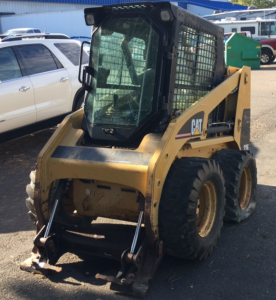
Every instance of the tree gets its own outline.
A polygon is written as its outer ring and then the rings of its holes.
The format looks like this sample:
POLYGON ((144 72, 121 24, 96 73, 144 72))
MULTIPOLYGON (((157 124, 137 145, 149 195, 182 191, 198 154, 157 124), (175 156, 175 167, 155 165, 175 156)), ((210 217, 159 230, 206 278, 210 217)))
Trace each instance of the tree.
POLYGON ((276 6, 276 0, 230 0, 231 3, 233 3, 248 6, 254 6, 258 8, 271 8, 275 6, 276 6))

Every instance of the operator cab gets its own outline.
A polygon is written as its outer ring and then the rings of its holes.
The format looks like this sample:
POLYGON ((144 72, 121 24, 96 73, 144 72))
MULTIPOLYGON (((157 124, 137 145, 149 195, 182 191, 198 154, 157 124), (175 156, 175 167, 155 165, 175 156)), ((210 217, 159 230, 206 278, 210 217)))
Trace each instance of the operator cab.
POLYGON ((156 106, 157 81, 160 64, 160 34, 151 22, 145 16, 137 15, 136 17, 112 16, 106 19, 97 27, 93 33, 91 48, 91 76, 90 80, 84 108, 84 117, 85 126, 90 136, 94 139, 117 141, 123 142, 129 139, 137 130, 150 121, 157 111, 156 106))
MULTIPOLYGON (((168 2, 159 3, 144 3, 115 5, 96 8, 89 8, 85 10, 85 16, 86 24, 95 26, 92 37, 89 66, 85 67, 83 73, 83 86, 86 91, 84 110, 83 128, 89 144, 137 148, 144 136, 150 133, 163 134, 171 120, 177 117, 210 91, 224 79, 225 69, 223 53, 223 30, 214 24, 195 16, 179 7, 175 6, 168 2)), ((215 112, 208 118, 211 123, 221 122, 223 118, 220 113, 215 112)))

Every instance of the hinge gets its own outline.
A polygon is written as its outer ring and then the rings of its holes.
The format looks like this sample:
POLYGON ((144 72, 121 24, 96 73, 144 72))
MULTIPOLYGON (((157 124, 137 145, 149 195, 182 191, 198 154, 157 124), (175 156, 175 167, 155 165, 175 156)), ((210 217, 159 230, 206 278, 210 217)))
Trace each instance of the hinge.
POLYGON ((170 51, 172 51, 172 47, 170 46, 166 46, 162 49, 165 49, 163 50, 165 55, 166 55, 166 58, 172 60, 173 58, 173 53, 170 51))

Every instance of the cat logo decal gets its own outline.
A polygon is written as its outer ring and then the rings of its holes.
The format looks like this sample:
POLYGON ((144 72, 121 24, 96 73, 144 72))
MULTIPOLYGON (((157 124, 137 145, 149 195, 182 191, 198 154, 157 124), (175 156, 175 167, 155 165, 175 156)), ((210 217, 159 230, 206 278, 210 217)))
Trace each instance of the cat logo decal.
POLYGON ((204 120, 200 119, 192 119, 191 124, 191 134, 194 135, 201 135, 202 133, 202 121, 204 120))
POLYGON ((203 126, 204 112, 199 112, 189 119, 182 127, 179 131, 175 138, 178 139, 184 138, 187 137, 198 136, 202 135, 203 130, 203 126))

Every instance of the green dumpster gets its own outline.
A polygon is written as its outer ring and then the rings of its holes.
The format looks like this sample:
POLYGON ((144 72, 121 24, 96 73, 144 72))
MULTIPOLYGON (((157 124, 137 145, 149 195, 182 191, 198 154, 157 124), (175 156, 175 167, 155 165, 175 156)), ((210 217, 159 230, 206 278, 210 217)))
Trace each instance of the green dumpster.
POLYGON ((245 36, 238 33, 234 33, 225 43, 225 62, 227 67, 231 66, 240 68, 244 66, 248 66, 252 69, 260 69, 261 43, 245 36))

